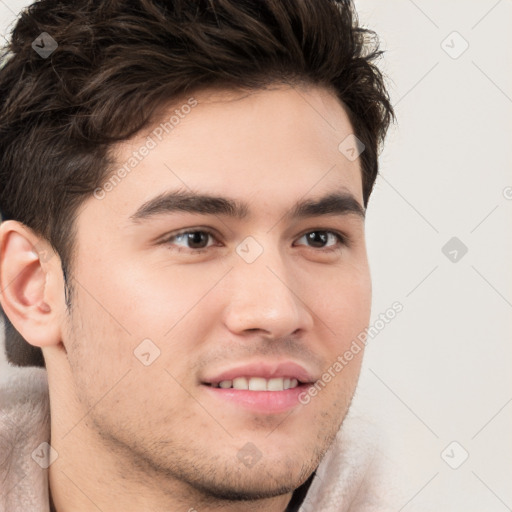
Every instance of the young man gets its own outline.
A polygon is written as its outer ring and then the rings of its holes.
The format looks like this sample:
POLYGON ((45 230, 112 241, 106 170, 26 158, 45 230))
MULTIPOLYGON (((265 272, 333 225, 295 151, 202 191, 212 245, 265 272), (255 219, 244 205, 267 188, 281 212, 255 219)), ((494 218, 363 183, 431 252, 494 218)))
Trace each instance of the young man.
POLYGON ((364 234, 364 216, 378 168, 377 154, 394 113, 380 73, 373 62, 380 53, 370 31, 359 28, 352 5, 345 1, 319 0, 211 1, 115 0, 100 2, 43 0, 32 5, 18 20, 0 74, 0 266, 1 304, 8 320, 7 353, 13 365, 46 367, 22 374, 1 392, 4 410, 0 433, 5 449, 0 500, 5 510, 106 511, 201 511, 384 510, 384 499, 369 476, 363 434, 341 428, 356 387, 364 348, 351 349, 370 321, 371 285, 364 234))

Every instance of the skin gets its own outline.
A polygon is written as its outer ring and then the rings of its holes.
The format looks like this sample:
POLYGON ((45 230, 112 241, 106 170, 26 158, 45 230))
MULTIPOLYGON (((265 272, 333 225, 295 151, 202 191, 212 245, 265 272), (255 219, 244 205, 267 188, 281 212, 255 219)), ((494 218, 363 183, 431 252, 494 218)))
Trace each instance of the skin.
MULTIPOLYGON (((59 456, 49 469, 51 493, 58 512, 96 510, 153 511, 284 511, 293 491, 312 473, 331 444, 349 408, 360 371, 363 350, 307 405, 298 404, 284 413, 260 414, 211 397, 201 382, 205 375, 257 360, 298 362, 318 380, 370 322, 371 286, 362 217, 352 213, 287 220, 284 216, 298 199, 317 198, 335 190, 348 193, 363 205, 360 161, 349 161, 337 147, 353 131, 343 106, 326 88, 283 86, 247 93, 219 90, 197 91, 197 105, 102 201, 90 196, 76 214, 77 248, 72 267, 72 311, 67 315, 60 259, 45 241, 15 220, 0 225, 2 306, 19 332, 33 345, 42 347, 47 367, 51 405, 51 444, 59 456), (136 209, 155 195, 179 188, 230 197, 247 203, 251 215, 245 219, 187 213, 163 213, 136 224, 129 219, 136 209), (185 239, 156 243, 183 228, 212 230, 204 251, 196 254, 185 239), (263 253, 249 265, 234 249, 250 235, 263 247, 263 253), (146 337, 158 347, 161 356, 146 367, 133 354, 146 337), (342 232, 350 242, 342 245, 332 236, 315 247, 304 235, 313 231, 342 232), (242 464, 236 454, 250 441, 262 456, 252 468, 242 464), (48 251, 44 259, 32 250, 33 246, 48 251)), ((119 167, 144 143, 154 126, 114 148, 119 167)))

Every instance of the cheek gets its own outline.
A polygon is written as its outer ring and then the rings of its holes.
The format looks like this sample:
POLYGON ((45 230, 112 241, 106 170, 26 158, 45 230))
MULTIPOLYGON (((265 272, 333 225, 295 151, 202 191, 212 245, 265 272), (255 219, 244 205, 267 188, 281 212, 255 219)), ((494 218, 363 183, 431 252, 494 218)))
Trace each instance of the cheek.
POLYGON ((352 268, 334 275, 324 286, 323 290, 318 290, 311 300, 312 308, 317 317, 318 328, 326 331, 331 342, 329 350, 338 352, 345 349, 368 325, 370 319, 372 294, 370 276, 367 266, 359 269, 352 268))
MULTIPOLYGON (((176 403, 187 397, 172 376, 189 387, 193 385, 192 375, 187 372, 200 353, 202 344, 211 336, 212 325, 219 316, 218 305, 220 300, 212 300, 214 294, 208 293, 225 273, 220 269, 201 273, 193 272, 191 265, 188 272, 174 272, 168 268, 145 268, 134 265, 130 271, 125 267, 112 269, 107 279, 100 279, 101 272, 80 275, 79 279, 85 288, 78 286, 72 336, 74 340, 71 349, 70 362, 79 373, 84 359, 92 363, 87 371, 96 376, 88 386, 93 396, 100 396, 101 389, 109 389, 116 380, 129 370, 129 377, 122 381, 137 402, 151 390, 151 403, 159 401, 160 389, 165 388, 165 395, 170 393, 176 403), (94 290, 94 297, 84 290, 94 290), (134 387, 130 390, 130 381, 134 387)), ((82 380, 84 386, 87 377, 84 373, 82 380)))
POLYGON ((118 429, 115 418, 123 418, 130 424, 137 425, 142 429, 147 418, 154 417, 157 411, 170 414, 170 418, 182 415, 187 416, 185 406, 191 399, 184 389, 191 385, 184 369, 189 367, 190 347, 189 338, 183 339, 184 331, 179 324, 173 338, 170 334, 166 339, 151 335, 153 328, 140 328, 138 333, 134 328, 128 334, 117 320, 122 320, 121 316, 115 320, 93 299, 85 293, 76 300, 77 309, 72 319, 71 331, 67 335, 68 357, 72 375, 79 393, 79 398, 86 410, 95 408, 94 416, 101 422, 111 422, 110 429, 118 429))
MULTIPOLYGON (((190 324, 190 319, 197 315, 200 310, 204 313, 206 301, 202 301, 221 279, 225 272, 225 268, 212 267, 205 271, 198 272, 193 265, 181 267, 149 262, 125 259, 123 264, 119 264, 108 270, 103 267, 103 272, 92 272, 90 266, 84 269, 80 279, 89 290, 94 290, 94 297, 84 297, 85 307, 89 312, 89 318, 96 318, 100 322, 108 324, 125 338, 129 337, 133 342, 147 338, 158 340, 169 340, 176 333, 182 331, 185 324, 190 324)), ((206 322, 209 316, 202 313, 202 318, 206 322)))

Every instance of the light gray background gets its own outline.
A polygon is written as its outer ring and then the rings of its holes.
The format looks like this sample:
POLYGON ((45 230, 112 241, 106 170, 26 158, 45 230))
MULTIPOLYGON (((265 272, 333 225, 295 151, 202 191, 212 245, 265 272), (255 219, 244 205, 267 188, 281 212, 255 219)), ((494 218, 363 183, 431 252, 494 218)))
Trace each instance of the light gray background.
MULTIPOLYGON (((500 512, 512 509, 511 467, 512 463, 512 327, 511 230, 512 190, 512 61, 511 0, 454 1, 355 0, 361 23, 377 31, 386 53, 380 66, 388 76, 389 88, 398 118, 398 127, 392 128, 380 160, 381 170, 368 210, 367 234, 374 289, 373 320, 399 300, 405 309, 368 343, 360 384, 352 408, 374 417, 388 440, 380 447, 389 465, 403 469, 402 487, 408 493, 401 510, 500 512), (465 255, 455 246, 442 253, 442 248, 454 236, 469 249, 465 255), (466 451, 470 455, 459 468, 451 469, 459 463, 466 451)), ((3 34, 25 2, 0 0, 0 29, 3 34)), ((0 357, 0 370, 4 377, 8 367, 0 357)))

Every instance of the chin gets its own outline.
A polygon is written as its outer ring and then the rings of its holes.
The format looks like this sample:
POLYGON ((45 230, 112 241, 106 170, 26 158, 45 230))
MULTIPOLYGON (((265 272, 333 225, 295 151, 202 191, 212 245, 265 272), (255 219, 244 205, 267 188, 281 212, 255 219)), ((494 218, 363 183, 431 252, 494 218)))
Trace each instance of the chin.
POLYGON ((242 501, 259 500, 273 498, 291 493, 306 481, 317 467, 323 455, 318 449, 299 452, 300 443, 295 443, 295 448, 284 453, 278 450, 272 450, 270 446, 258 455, 253 451, 254 445, 247 443, 248 448, 242 447, 234 457, 214 457, 208 461, 204 460, 188 468, 186 474, 182 473, 181 478, 198 492, 211 499, 231 501, 242 501), (245 454, 250 454, 254 459, 245 459, 245 454))
POLYGON ((291 493, 303 483, 313 472, 314 468, 306 475, 293 474, 288 470, 276 472, 265 466, 258 465, 241 470, 234 468, 230 471, 224 471, 222 475, 217 473, 213 479, 192 483, 193 487, 204 495, 217 500, 234 501, 247 501, 267 499, 291 493))

